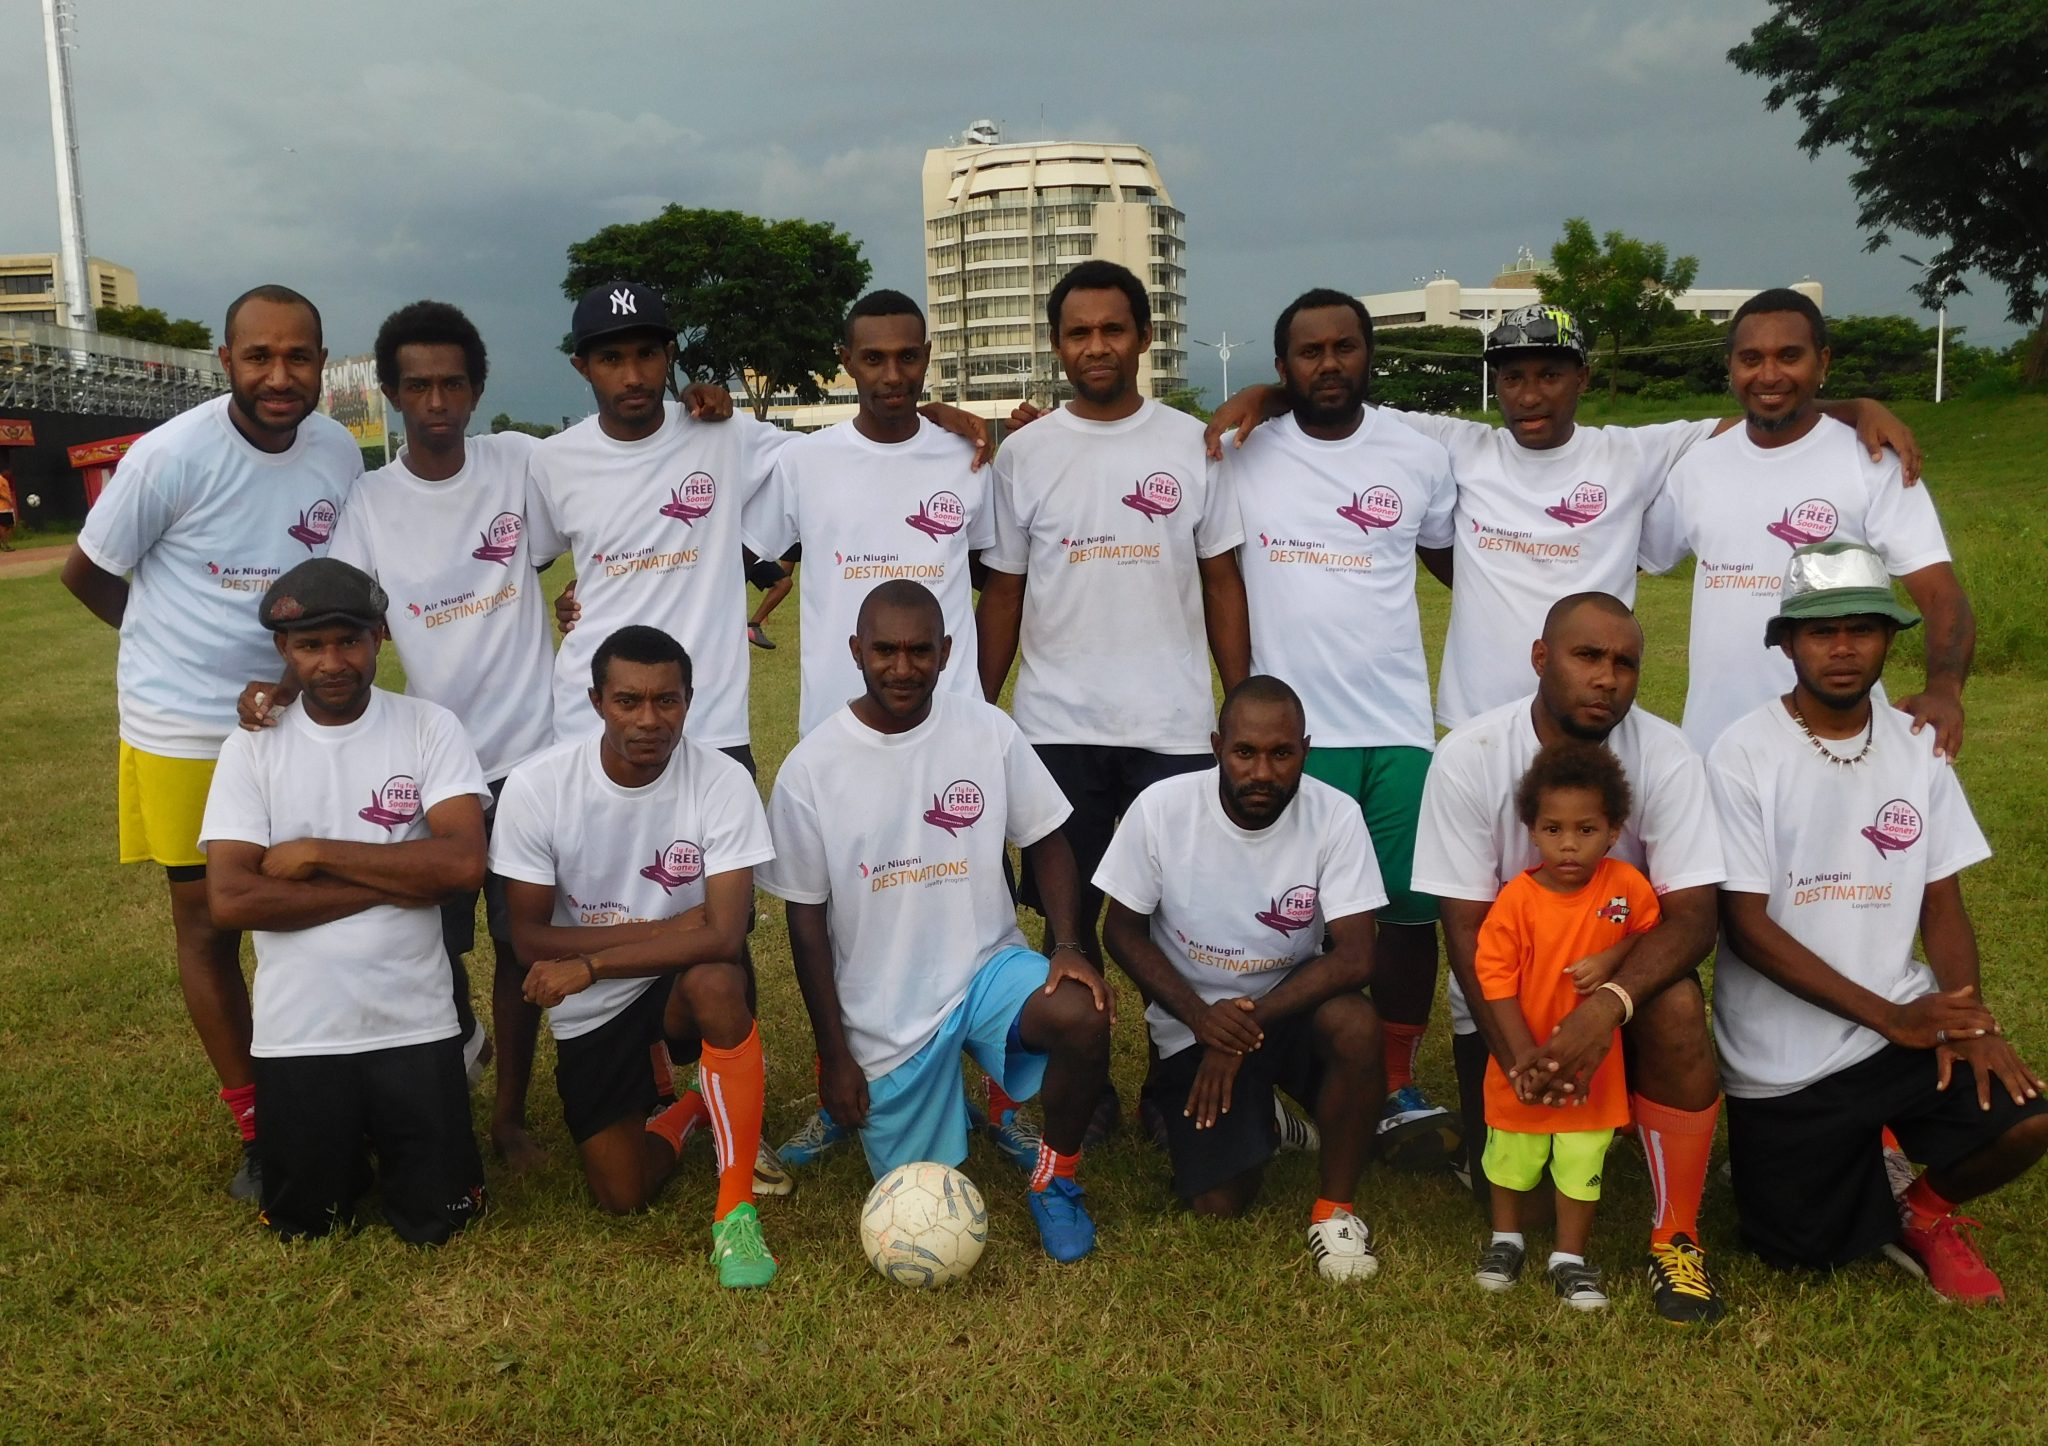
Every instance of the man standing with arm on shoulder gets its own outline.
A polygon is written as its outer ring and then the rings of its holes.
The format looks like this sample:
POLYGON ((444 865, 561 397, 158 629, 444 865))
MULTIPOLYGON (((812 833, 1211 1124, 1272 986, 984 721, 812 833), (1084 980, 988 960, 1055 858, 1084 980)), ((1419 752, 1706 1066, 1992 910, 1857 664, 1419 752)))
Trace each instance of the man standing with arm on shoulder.
POLYGON ((482 1213, 485 1198, 437 909, 444 899, 476 890, 484 873, 483 778, 459 722, 438 705, 372 687, 387 596, 361 571, 324 557, 302 563, 275 581, 258 610, 298 695, 270 730, 231 733, 224 743, 200 828, 211 913, 222 928, 255 930, 254 1067, 263 1112, 259 1145, 263 1221, 284 1237, 318 1236, 353 1223, 358 1198, 370 1184, 370 1154, 385 1215, 402 1240, 438 1244, 482 1213))
POLYGON ((1243 520, 1242 558, 1255 671, 1286 680, 1301 695, 1312 740, 1303 771, 1358 802, 1390 900, 1376 915, 1372 993, 1384 1034, 1387 1092, 1377 1125, 1377 1147, 1388 1162, 1412 1168, 1439 1166, 1459 1150, 1458 1122, 1423 1093, 1413 1074, 1436 986, 1436 900, 1410 889, 1415 825, 1435 734, 1416 594, 1416 560, 1447 582, 1456 491, 1445 449, 1366 404, 1373 346, 1371 318, 1356 298, 1322 288, 1300 296, 1282 312, 1275 328, 1275 367, 1293 409, 1239 448, 1225 448, 1222 465, 1243 520))
POLYGON ((1323 1279, 1369 1280, 1379 1268, 1371 1234, 1353 1207, 1383 1083, 1379 1021, 1362 992, 1374 970, 1373 910, 1386 902, 1363 817, 1344 794, 1302 774, 1308 746, 1301 701, 1282 680, 1255 674, 1226 697, 1212 739, 1216 770, 1164 779, 1141 794, 1118 830, 1094 881, 1109 897, 1107 948, 1150 1001, 1145 1015, 1161 1059, 1148 1086, 1166 1120, 1175 1190, 1197 1214, 1235 1218, 1251 1208, 1278 1140, 1272 1091, 1282 1088, 1313 1113, 1320 1131, 1320 1192, 1312 1208, 1307 1244, 1323 1279))
POLYGON ((2011 1182, 2048 1152, 2048 1088, 2001 1034, 1982 997, 1977 941, 1960 893, 1960 871, 1991 853, 1939 743, 1872 697, 1895 633, 1920 621, 1892 598, 1889 562, 1862 545, 1832 542, 1796 549, 1762 640, 1790 660, 1795 684, 1724 730, 1707 767, 1730 867, 1719 897, 1723 932, 1716 968, 1715 1019, 1728 1090, 1729 1142, 1738 1215, 1745 1240, 1773 1265, 1835 1268, 1881 1249, 1919 1273, 1943 1298, 1977 1304, 2003 1300, 2003 1287, 1970 1240, 1955 1207, 2011 1182), (1926 1169, 1894 1202, 1878 1133, 1888 1128, 1926 1169), (1917 932, 1927 964, 1912 957, 1917 932))
POLYGON ((245 293, 228 307, 220 355, 231 390, 159 426, 137 443, 90 515, 62 571, 63 584, 96 616, 122 633, 118 667, 120 859, 123 863, 157 862, 167 870, 180 983, 187 1008, 241 1134, 245 1158, 228 1191, 238 1199, 257 1199, 250 1003, 239 961, 240 935, 210 918, 199 824, 221 743, 235 729, 236 697, 249 679, 277 677, 276 653, 250 602, 289 568, 327 551, 337 515, 362 469, 360 450, 344 428, 316 412, 325 353, 318 310, 295 290, 268 284, 245 293))
POLYGON ((1438 896, 1453 976, 1454 1045, 1473 1182, 1485 1188, 1478 1162, 1487 1135, 1480 1112, 1489 1049, 1524 1097, 1562 1108, 1580 1097, 1620 1028, 1626 1048, 1631 1112, 1649 1164, 1654 1209, 1648 1270, 1656 1310, 1674 1324, 1718 1321, 1724 1310, 1699 1249, 1698 1214, 1719 1106, 1718 1083, 1696 968, 1713 945, 1714 887, 1725 877, 1703 766, 1674 726, 1634 706, 1643 652, 1643 633, 1629 609, 1612 595, 1591 593, 1564 598, 1552 607, 1530 655, 1538 691, 1473 719, 1439 741, 1425 786, 1416 850, 1415 885, 1438 896), (1611 853, 1644 873, 1659 896, 1661 921, 1637 939, 1609 986, 1584 998, 1533 1054, 1514 1051, 1466 1001, 1480 998, 1475 963, 1478 931, 1502 885, 1540 858, 1515 808, 1516 785, 1542 747, 1568 737, 1602 743, 1618 757, 1631 784, 1634 804, 1611 853))
POLYGON ((938 600, 919 583, 894 579, 869 593, 850 644, 864 678, 864 692, 805 735, 780 768, 770 806, 777 859, 763 874, 763 887, 788 901, 790 945, 821 1061, 821 1094, 832 1119, 857 1130, 874 1175, 920 1159, 958 1165, 970 1140, 958 1058, 964 1049, 1015 1099, 1043 1095, 1043 1136, 1027 1199, 1048 1256, 1069 1263, 1092 1252, 1097 1235, 1075 1176, 1088 1122, 1107 1079, 1113 996, 1074 938, 1083 925, 1072 855, 1060 829, 1070 810, 1051 777, 1008 716, 988 703, 938 691, 951 649, 938 600), (1057 942, 1048 958, 1024 947, 1003 866, 1005 840, 1018 844, 1038 877, 1057 942))

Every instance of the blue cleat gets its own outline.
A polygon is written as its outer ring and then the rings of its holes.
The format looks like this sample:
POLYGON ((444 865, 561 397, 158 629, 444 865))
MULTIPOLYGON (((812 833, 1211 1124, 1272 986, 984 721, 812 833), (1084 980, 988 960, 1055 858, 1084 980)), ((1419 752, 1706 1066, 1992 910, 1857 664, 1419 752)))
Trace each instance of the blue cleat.
POLYGON ((801 1129, 775 1151, 783 1165, 791 1167, 807 1166, 831 1150, 853 1137, 853 1131, 833 1120, 827 1111, 820 1107, 801 1129))
POLYGON ((1027 1199, 1045 1251, 1053 1260, 1068 1263, 1082 1259, 1093 1251, 1096 1241, 1096 1228, 1085 1206, 1085 1194, 1070 1178, 1056 1177, 1043 1190, 1028 1192, 1027 1199))
POLYGON ((1450 1112, 1433 1103, 1417 1085, 1407 1085, 1388 1096, 1375 1132, 1375 1145, 1381 1157, 1388 1165, 1405 1170, 1429 1170, 1453 1164, 1458 1158, 1462 1137, 1458 1120, 1450 1112))

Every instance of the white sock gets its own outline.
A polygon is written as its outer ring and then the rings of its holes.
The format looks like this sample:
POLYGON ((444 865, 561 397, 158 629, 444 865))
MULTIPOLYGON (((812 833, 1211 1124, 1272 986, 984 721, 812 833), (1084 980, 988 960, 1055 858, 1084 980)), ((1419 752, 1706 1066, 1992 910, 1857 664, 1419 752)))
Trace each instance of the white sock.
POLYGON ((1522 1233, 1496 1231, 1492 1233, 1490 1244, 1508 1243, 1518 1249, 1525 1249, 1525 1239, 1522 1233))
POLYGON ((1584 1255, 1564 1252, 1554 1250, 1548 1257, 1548 1268, 1554 1268, 1560 1264, 1584 1265, 1586 1261, 1584 1255))

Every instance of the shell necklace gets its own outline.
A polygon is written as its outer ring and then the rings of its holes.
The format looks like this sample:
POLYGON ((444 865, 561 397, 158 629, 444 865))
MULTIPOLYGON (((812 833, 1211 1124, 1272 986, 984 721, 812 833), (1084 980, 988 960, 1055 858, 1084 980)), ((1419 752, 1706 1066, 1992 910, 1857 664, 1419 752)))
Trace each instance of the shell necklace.
POLYGON ((1813 732, 1794 698, 1791 704, 1792 714, 1801 732, 1819 755, 1830 764, 1839 767, 1852 767, 1864 761, 1871 749, 1874 741, 1875 707, 1871 710, 1870 722, 1861 748, 1853 755, 1838 754, 1813 732))

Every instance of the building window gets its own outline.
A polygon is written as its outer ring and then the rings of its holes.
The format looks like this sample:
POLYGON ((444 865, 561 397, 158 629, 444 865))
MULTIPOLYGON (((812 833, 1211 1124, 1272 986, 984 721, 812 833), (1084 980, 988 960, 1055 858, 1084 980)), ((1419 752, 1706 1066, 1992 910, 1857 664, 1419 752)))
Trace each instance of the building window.
POLYGON ((0 276, 0 295, 42 295, 51 293, 55 290, 53 273, 0 276))

